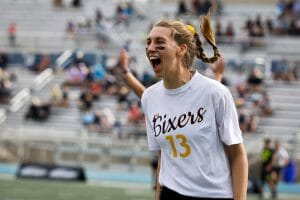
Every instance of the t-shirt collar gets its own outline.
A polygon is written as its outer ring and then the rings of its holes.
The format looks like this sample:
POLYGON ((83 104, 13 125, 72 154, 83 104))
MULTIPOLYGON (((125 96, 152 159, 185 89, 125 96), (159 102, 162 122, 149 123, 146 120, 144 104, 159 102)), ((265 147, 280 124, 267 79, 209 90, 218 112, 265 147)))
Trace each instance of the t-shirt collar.
POLYGON ((200 75, 197 71, 195 73, 189 81, 183 85, 177 88, 173 89, 168 89, 163 86, 165 93, 170 94, 177 94, 183 92, 184 92, 190 88, 191 88, 192 84, 193 86, 195 81, 196 81, 196 77, 200 75))

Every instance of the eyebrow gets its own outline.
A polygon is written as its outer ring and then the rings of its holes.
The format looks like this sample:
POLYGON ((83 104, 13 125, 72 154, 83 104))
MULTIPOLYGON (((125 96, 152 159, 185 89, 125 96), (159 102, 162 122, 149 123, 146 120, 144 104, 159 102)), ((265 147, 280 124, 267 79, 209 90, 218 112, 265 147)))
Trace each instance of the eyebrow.
MULTIPOLYGON (((157 40, 162 40, 166 41, 167 40, 163 37, 156 37, 152 39, 157 40)), ((151 40, 151 37, 147 37, 147 41, 151 40)))

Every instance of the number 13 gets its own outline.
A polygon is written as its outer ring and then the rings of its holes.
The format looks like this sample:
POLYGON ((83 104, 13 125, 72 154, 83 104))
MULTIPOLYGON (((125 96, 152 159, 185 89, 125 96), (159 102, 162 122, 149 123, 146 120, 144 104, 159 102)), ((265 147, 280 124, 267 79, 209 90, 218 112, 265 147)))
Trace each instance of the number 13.
MULTIPOLYGON (((176 137, 176 139, 180 139, 181 141, 180 145, 184 148, 185 148, 185 152, 181 153, 179 153, 180 157, 184 158, 189 156, 191 152, 191 148, 190 147, 187 143, 187 139, 184 135, 180 134, 177 134, 176 137)), ((176 148, 174 140, 173 135, 168 135, 167 137, 166 135, 166 140, 168 140, 172 148, 173 156, 176 157, 178 156, 178 152, 176 148)))

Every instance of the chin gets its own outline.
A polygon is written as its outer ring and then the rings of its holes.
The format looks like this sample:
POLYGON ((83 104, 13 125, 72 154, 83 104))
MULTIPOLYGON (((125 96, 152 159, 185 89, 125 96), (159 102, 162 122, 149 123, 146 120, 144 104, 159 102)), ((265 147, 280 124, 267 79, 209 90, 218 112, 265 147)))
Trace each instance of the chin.
POLYGON ((159 78, 163 78, 163 76, 161 72, 154 72, 155 76, 155 77, 159 78))

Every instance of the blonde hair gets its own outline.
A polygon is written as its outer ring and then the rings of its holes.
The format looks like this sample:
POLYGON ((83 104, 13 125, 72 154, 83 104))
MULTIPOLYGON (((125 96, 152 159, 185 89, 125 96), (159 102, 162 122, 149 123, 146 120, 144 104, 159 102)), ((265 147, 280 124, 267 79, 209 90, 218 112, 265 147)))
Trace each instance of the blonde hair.
POLYGON ((198 34, 196 30, 192 30, 190 25, 188 26, 179 21, 173 20, 162 20, 154 25, 154 27, 163 27, 171 29, 171 37, 176 41, 178 45, 186 44, 188 48, 183 60, 183 65, 189 69, 193 64, 195 56, 200 59, 204 62, 209 63, 213 63, 218 60, 220 56, 220 52, 216 45, 214 35, 210 23, 210 17, 208 13, 208 15, 200 17, 200 28, 203 35, 208 42, 213 48, 214 52, 214 56, 210 58, 206 57, 203 47, 198 34))

